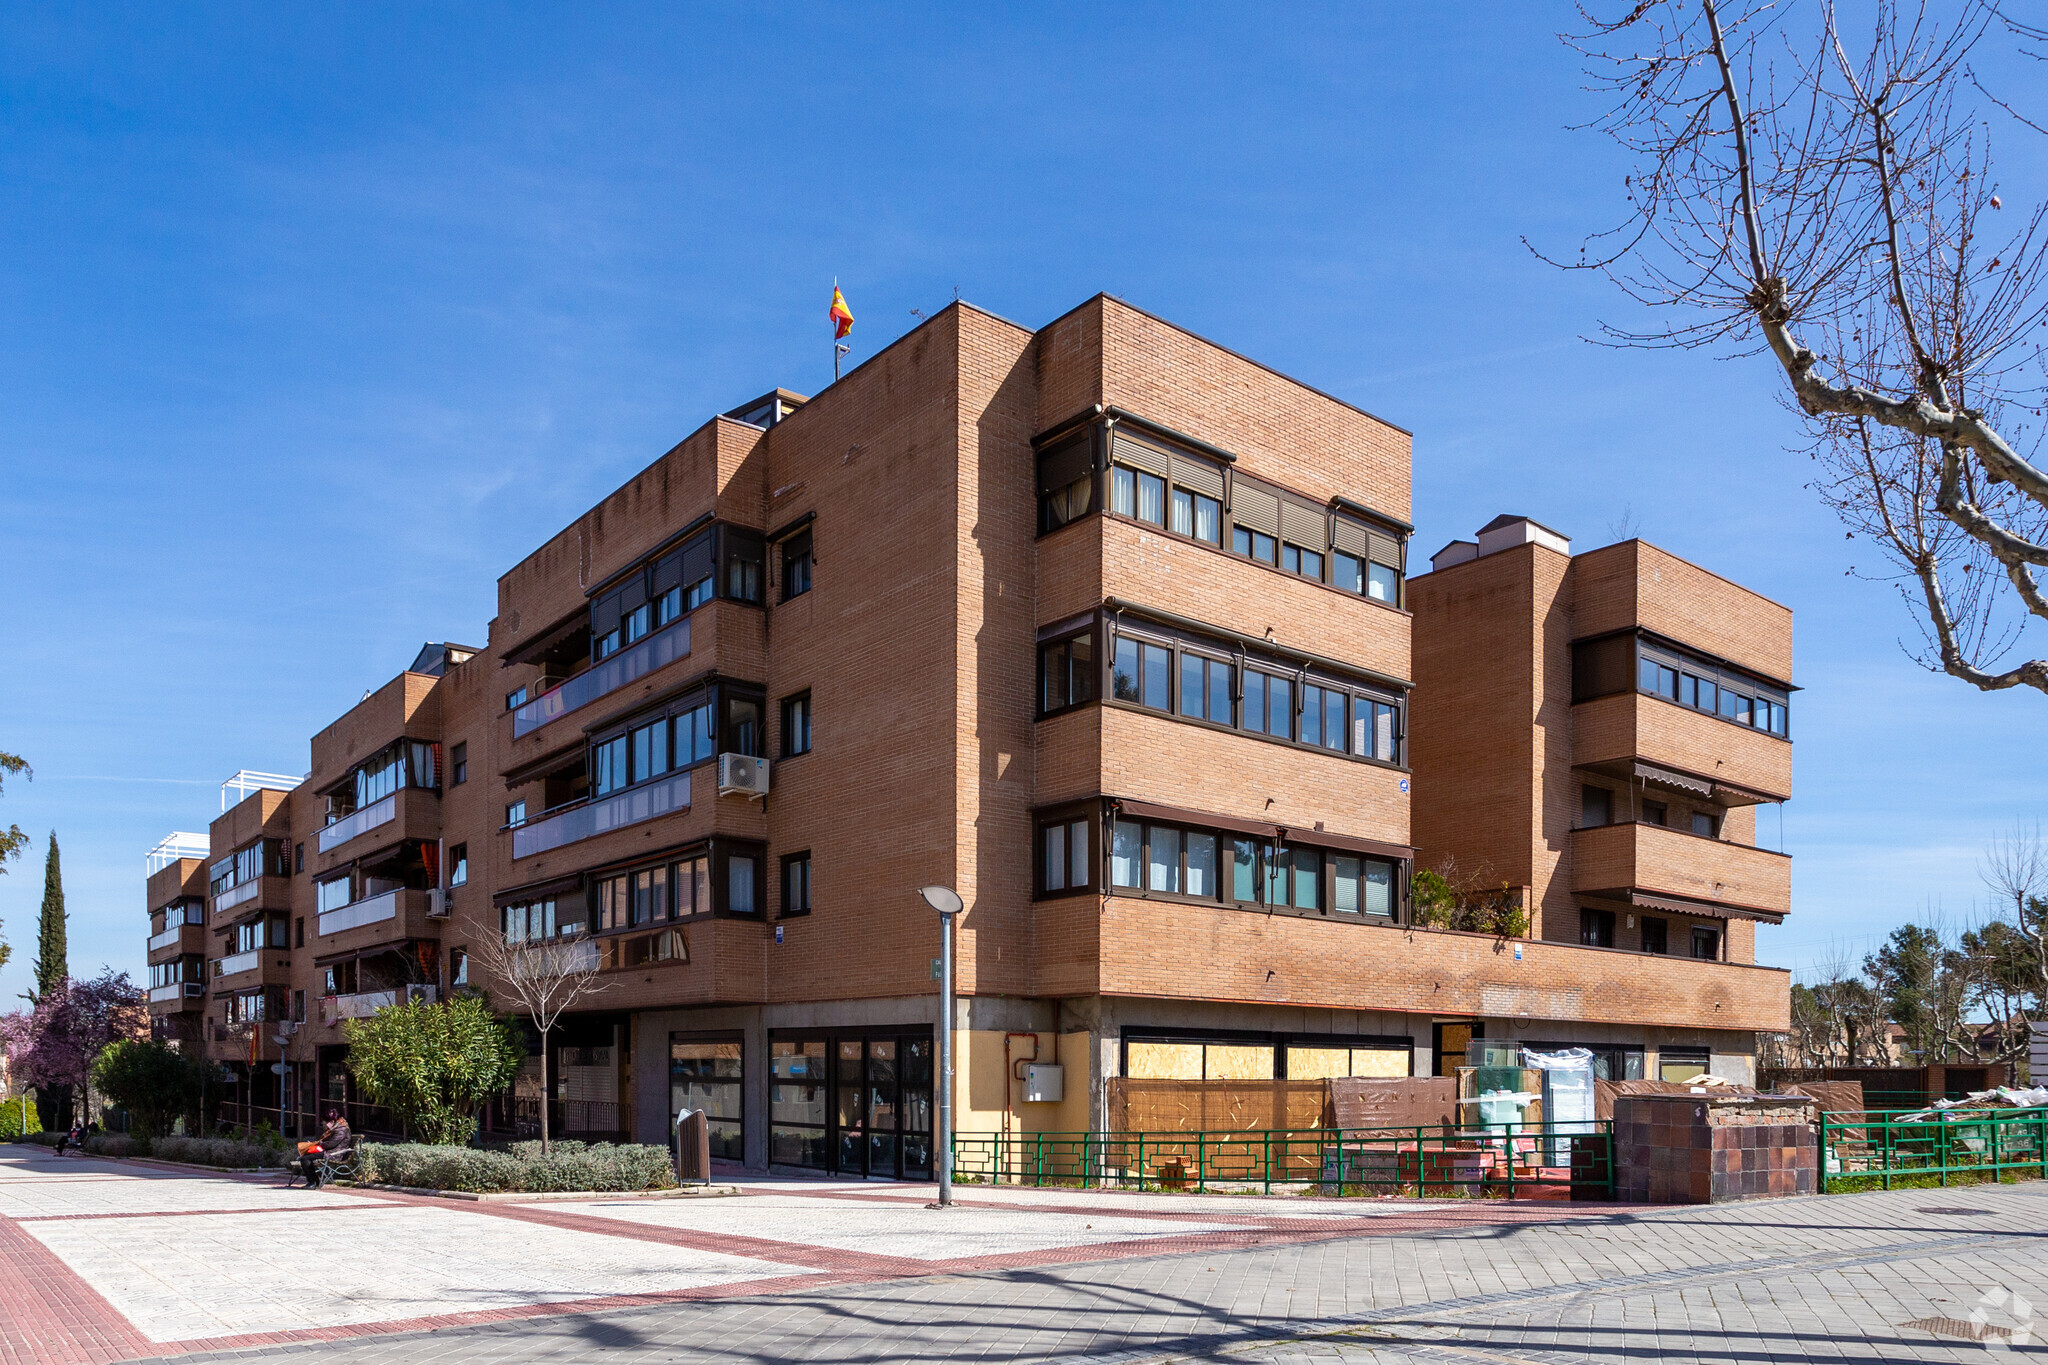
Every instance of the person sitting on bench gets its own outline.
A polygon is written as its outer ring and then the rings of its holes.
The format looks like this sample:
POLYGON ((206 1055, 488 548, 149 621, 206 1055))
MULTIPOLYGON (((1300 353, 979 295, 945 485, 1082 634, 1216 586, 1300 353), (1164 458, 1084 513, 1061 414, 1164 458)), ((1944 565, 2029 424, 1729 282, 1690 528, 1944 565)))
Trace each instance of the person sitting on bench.
POLYGON ((298 1144, 300 1172, 309 1187, 317 1187, 320 1181, 319 1168, 322 1161, 338 1156, 347 1151, 353 1143, 353 1135, 345 1118, 338 1109, 329 1109, 326 1114, 326 1126, 316 1142, 298 1144))

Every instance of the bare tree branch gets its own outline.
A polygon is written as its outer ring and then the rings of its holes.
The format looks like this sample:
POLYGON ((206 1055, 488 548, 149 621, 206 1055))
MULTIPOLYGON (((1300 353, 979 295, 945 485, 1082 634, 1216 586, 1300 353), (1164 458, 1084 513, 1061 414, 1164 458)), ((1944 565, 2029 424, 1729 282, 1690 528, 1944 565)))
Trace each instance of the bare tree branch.
POLYGON ((1566 39, 1586 60, 1590 86, 1607 104, 1594 124, 1630 156, 1629 217, 1560 267, 1601 271, 1632 301, 1676 319, 1652 331, 1602 326, 1611 345, 1713 347, 1737 356, 1769 351, 1788 381, 1783 398, 1807 428, 1807 449, 1825 471, 1815 487, 1852 531, 1871 534, 1922 627, 1921 663, 1988 691, 2026 685, 2048 694, 2048 658, 2008 658, 2048 616, 2048 475, 2037 449, 2048 376, 2048 203, 2038 204, 1994 243, 1989 222, 2005 210, 1994 182, 1986 108, 2010 109, 1986 93, 1969 60, 1988 34, 2025 41, 2042 35, 1979 0, 1937 11, 1924 1, 1882 0, 1864 10, 1853 42, 1832 0, 1643 0, 1610 22, 1581 9, 1589 31, 1566 39))
POLYGON ((609 987, 599 979, 601 959, 597 944, 586 938, 557 938, 514 941, 494 932, 472 946, 473 960, 482 965, 493 989, 503 992, 532 1021, 541 1038, 543 1091, 540 1106, 542 1152, 547 1152, 550 1143, 546 1070, 549 1036, 563 1014, 580 1001, 609 987))

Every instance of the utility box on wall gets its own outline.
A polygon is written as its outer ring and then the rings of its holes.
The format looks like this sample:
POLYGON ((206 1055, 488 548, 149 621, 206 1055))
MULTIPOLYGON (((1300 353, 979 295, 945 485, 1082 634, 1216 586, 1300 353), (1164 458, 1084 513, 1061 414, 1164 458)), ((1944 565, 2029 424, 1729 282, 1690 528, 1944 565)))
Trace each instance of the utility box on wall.
POLYGON ((1064 1101, 1064 1069, 1062 1065, 1053 1063, 1026 1062, 1022 1064, 1023 1078, 1023 1101, 1051 1103, 1064 1101))

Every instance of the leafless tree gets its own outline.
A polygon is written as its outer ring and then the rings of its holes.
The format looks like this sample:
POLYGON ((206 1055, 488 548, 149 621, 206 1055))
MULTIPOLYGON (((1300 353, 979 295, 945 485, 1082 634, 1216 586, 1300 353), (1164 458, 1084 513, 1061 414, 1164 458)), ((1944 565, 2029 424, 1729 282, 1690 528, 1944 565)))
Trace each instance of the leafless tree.
POLYGON ((2048 476, 2039 457, 2047 317, 2048 203, 2006 209, 1993 174, 1992 126, 2030 137, 2038 130, 1978 82, 1970 61, 1980 44, 2029 37, 1978 0, 1948 5, 1879 0, 1857 9, 1853 31, 1833 0, 1640 0, 1624 14, 1603 17, 1581 7, 1587 32, 1568 36, 1606 110, 1588 126, 1607 133, 1629 156, 1627 219, 1560 265, 1603 272, 1635 302, 1679 315, 1659 328, 1603 328, 1611 344, 1699 348, 1776 358, 1820 473, 1811 485, 1850 529, 1876 543, 1888 565, 1867 574, 1896 582, 1921 630, 1916 659, 1987 691, 2025 685, 2048 693, 2048 659, 2025 657, 2030 628, 2048 619, 2048 476))
POLYGON ((599 978, 600 957, 596 943, 583 938, 508 941, 502 934, 490 933, 471 948, 473 962, 481 964, 492 986, 501 991, 532 1021, 541 1038, 542 1093, 540 1104, 540 1136, 543 1154, 549 1150, 550 1138, 546 1071, 549 1035, 565 1012, 580 1001, 608 988, 599 978))
POLYGON ((2032 1018, 2048 1018, 2048 844, 2037 821, 2031 828, 2017 820, 2010 830, 1995 832, 1980 863, 1980 874, 1992 894, 2000 914, 2012 928, 2012 956, 2025 955, 2024 970, 2008 970, 2006 984, 2020 997, 2031 996, 2032 1018))

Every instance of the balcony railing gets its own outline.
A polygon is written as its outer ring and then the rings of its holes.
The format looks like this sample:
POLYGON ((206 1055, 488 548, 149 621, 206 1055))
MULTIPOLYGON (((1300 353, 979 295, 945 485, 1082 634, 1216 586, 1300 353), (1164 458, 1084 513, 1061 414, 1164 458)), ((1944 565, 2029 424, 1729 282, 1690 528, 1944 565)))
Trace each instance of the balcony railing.
POLYGON ((399 992, 388 990, 324 997, 322 1003, 322 1018, 324 1023, 332 1024, 345 1019, 358 1019, 371 1017, 378 1009, 396 1004, 399 992))
POLYGON ((154 951, 177 945, 181 940, 187 926, 181 924, 154 935, 147 940, 147 950, 154 951))
POLYGON ((197 982, 178 982, 149 988, 149 1003, 156 1004, 175 1002, 186 999, 202 997, 205 992, 204 984, 197 982))
POLYGON ((317 835, 319 853, 325 854, 361 834, 390 822, 397 817, 398 793, 394 793, 323 828, 317 835))
POLYGON ((214 913, 218 915, 254 899, 261 891, 261 878, 254 878, 215 895, 214 900, 214 913))
POLYGON ((664 628, 515 709, 512 714, 513 738, 519 738, 672 662, 687 657, 691 651, 689 618, 684 619, 664 628))
POLYGON ((321 913, 318 917, 318 933, 328 935, 394 918, 397 913, 400 890, 392 890, 321 913))
POLYGON ((560 813, 541 817, 513 829, 513 856, 519 859, 660 816, 690 809, 691 772, 687 771, 659 781, 564 809, 560 813))
POLYGON ((261 965, 262 949, 256 949, 223 957, 214 961, 214 976, 221 977, 234 975, 242 972, 254 970, 261 965))

